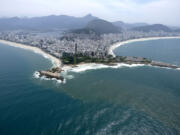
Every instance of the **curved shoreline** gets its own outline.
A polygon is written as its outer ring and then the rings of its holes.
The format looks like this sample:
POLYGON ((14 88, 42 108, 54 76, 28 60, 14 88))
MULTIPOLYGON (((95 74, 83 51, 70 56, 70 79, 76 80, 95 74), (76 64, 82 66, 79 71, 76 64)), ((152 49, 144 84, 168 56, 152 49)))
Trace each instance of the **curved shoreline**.
MULTIPOLYGON (((32 51, 32 52, 37 53, 43 56, 51 61, 53 65, 53 67, 61 67, 63 71, 71 71, 80 72, 92 69, 97 69, 111 67, 113 66, 109 66, 95 63, 86 63, 76 65, 75 67, 70 65, 66 65, 62 66, 61 60, 45 52, 39 48, 38 47, 34 47, 29 45, 22 44, 4 40, 0 40, 0 43, 14 47, 20 48, 32 51)), ((122 45, 124 45, 130 43, 144 41, 152 40, 165 39, 180 39, 180 36, 176 37, 156 37, 146 38, 134 39, 121 42, 116 43, 110 46, 108 53, 114 56, 115 58, 115 53, 114 55, 113 50, 122 45)), ((121 64, 114 66, 114 68, 125 67, 130 67, 143 66, 140 64, 132 64, 134 65, 122 64, 121 62, 121 64)))
POLYGON ((120 42, 114 44, 110 46, 109 51, 108 49, 108 54, 112 55, 114 58, 116 56, 113 51, 117 48, 123 45, 135 42, 139 42, 152 40, 167 39, 180 39, 180 36, 175 36, 171 37, 152 37, 146 38, 132 39, 120 42))
POLYGON ((10 46, 19 48, 29 50, 35 53, 37 53, 45 57, 46 58, 48 58, 52 63, 54 67, 60 67, 61 66, 61 62, 60 59, 57 58, 45 52, 39 48, 38 47, 34 47, 32 46, 19 43, 17 43, 9 41, 4 40, 0 40, 0 44, 1 43, 5 45, 9 45, 10 46))

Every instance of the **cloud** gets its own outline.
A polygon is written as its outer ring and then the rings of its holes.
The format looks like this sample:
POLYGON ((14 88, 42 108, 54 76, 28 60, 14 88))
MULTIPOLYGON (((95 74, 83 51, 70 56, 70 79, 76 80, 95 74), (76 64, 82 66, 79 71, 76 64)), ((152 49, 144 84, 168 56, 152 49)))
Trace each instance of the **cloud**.
POLYGON ((137 22, 142 21, 140 22, 158 23, 162 23, 170 25, 179 25, 180 27, 180 0, 161 0, 151 1, 140 3, 138 1, 138 3, 131 0, 123 0, 121 1, 115 0, 108 4, 108 6, 112 9, 114 9, 114 12, 117 19, 125 20, 129 22, 137 22))
POLYGON ((0 6, 0 16, 41 16, 54 14, 57 15, 63 14, 75 16, 83 16, 90 13, 101 18, 113 21, 121 20, 129 22, 140 22, 157 23, 161 23, 171 25, 180 25, 180 0, 12 0, 0 0, 1 5, 0 6))

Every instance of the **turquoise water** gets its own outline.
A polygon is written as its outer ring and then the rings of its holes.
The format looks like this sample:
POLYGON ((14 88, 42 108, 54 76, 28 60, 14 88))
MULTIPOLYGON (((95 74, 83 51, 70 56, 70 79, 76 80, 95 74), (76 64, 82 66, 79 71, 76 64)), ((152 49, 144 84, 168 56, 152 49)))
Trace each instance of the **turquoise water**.
MULTIPOLYGON (((34 71, 51 67, 50 61, 37 54, 27 51, 7 46, 1 44, 0 47, 0 131, 0 135, 37 135, 41 134, 48 135, 67 135, 71 134, 84 135, 101 134, 99 135, 120 134, 145 134, 149 135, 157 134, 180 135, 180 129, 180 71, 161 68, 154 68, 146 66, 142 67, 112 69, 110 68, 106 69, 92 70, 80 73, 68 73, 75 77, 69 80, 64 84, 59 84, 55 81, 49 81, 33 78, 34 71)), ((173 47, 175 52, 180 52, 179 44, 180 40, 157 40, 159 41, 149 41, 129 44, 128 47, 122 46, 114 53, 121 55, 130 55, 147 56, 156 60, 162 60, 165 50, 168 52, 165 61, 180 64, 180 53, 172 53, 170 48, 173 47), (165 43, 167 47, 162 53, 158 51, 159 55, 151 57, 159 45, 163 45, 165 43), (153 42, 153 46, 148 49, 144 48, 144 44, 151 45, 153 42), (137 48, 141 50, 140 52, 137 48)))
POLYGON ((114 53, 118 55, 129 56, 139 56, 152 59, 152 60, 163 61, 168 63, 177 64, 175 65, 180 65, 180 51, 179 53, 180 47, 180 39, 166 39, 164 40, 154 40, 138 42, 130 43, 123 46, 118 47, 115 51, 114 49, 114 53))

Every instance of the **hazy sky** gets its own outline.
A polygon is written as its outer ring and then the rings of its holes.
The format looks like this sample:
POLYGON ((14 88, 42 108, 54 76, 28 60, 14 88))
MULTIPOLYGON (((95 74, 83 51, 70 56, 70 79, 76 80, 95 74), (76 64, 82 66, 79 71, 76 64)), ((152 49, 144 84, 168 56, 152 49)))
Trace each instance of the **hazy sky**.
POLYGON ((89 13, 93 15, 110 21, 114 21, 121 20, 127 22, 140 22, 157 23, 161 23, 169 25, 174 25, 180 26, 180 0, 0 0, 0 17, 6 17, 19 16, 23 17, 28 16, 32 17, 33 16, 42 16, 55 14, 56 15, 62 15, 83 16, 89 13))

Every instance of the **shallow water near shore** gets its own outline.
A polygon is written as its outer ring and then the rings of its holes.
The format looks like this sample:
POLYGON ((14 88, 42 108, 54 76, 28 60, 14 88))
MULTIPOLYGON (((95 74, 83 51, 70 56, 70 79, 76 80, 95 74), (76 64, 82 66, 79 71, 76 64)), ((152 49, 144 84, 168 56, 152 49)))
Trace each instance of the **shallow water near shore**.
MULTIPOLYGON (((51 62, 39 55, 31 52, 3 45, 0 45, 0 60, 1 64, 0 69, 0 134, 12 135, 17 135, 46 134, 50 135, 63 134, 76 134, 80 135, 89 134, 145 134, 165 134, 176 135, 180 134, 180 84, 180 71, 176 70, 161 68, 156 68, 148 66, 112 68, 106 68, 81 72, 79 70, 68 72, 72 77, 66 80, 66 84, 60 84, 55 81, 37 79, 32 76, 35 71, 51 67, 51 62)), ((147 41, 140 43, 132 43, 116 50, 115 53, 120 55, 145 56, 145 54, 154 60, 161 60, 175 64, 180 64, 180 54, 171 52, 180 51, 179 45, 180 40, 174 39, 168 40, 147 41), (145 44, 149 47, 152 43, 156 46, 166 44, 166 46, 159 50, 157 56, 150 57, 156 50, 153 45, 149 49, 144 48, 145 44), (162 59, 166 48, 167 47, 167 59, 162 59), (169 49, 172 44, 174 49, 169 49)))
POLYGON ((158 40, 153 40, 137 42, 127 44, 119 47, 114 50, 114 52, 116 55, 129 56, 138 56, 147 58, 158 61, 166 62, 171 64, 180 65, 180 52, 179 54, 180 46, 180 39, 160 39, 158 40))

